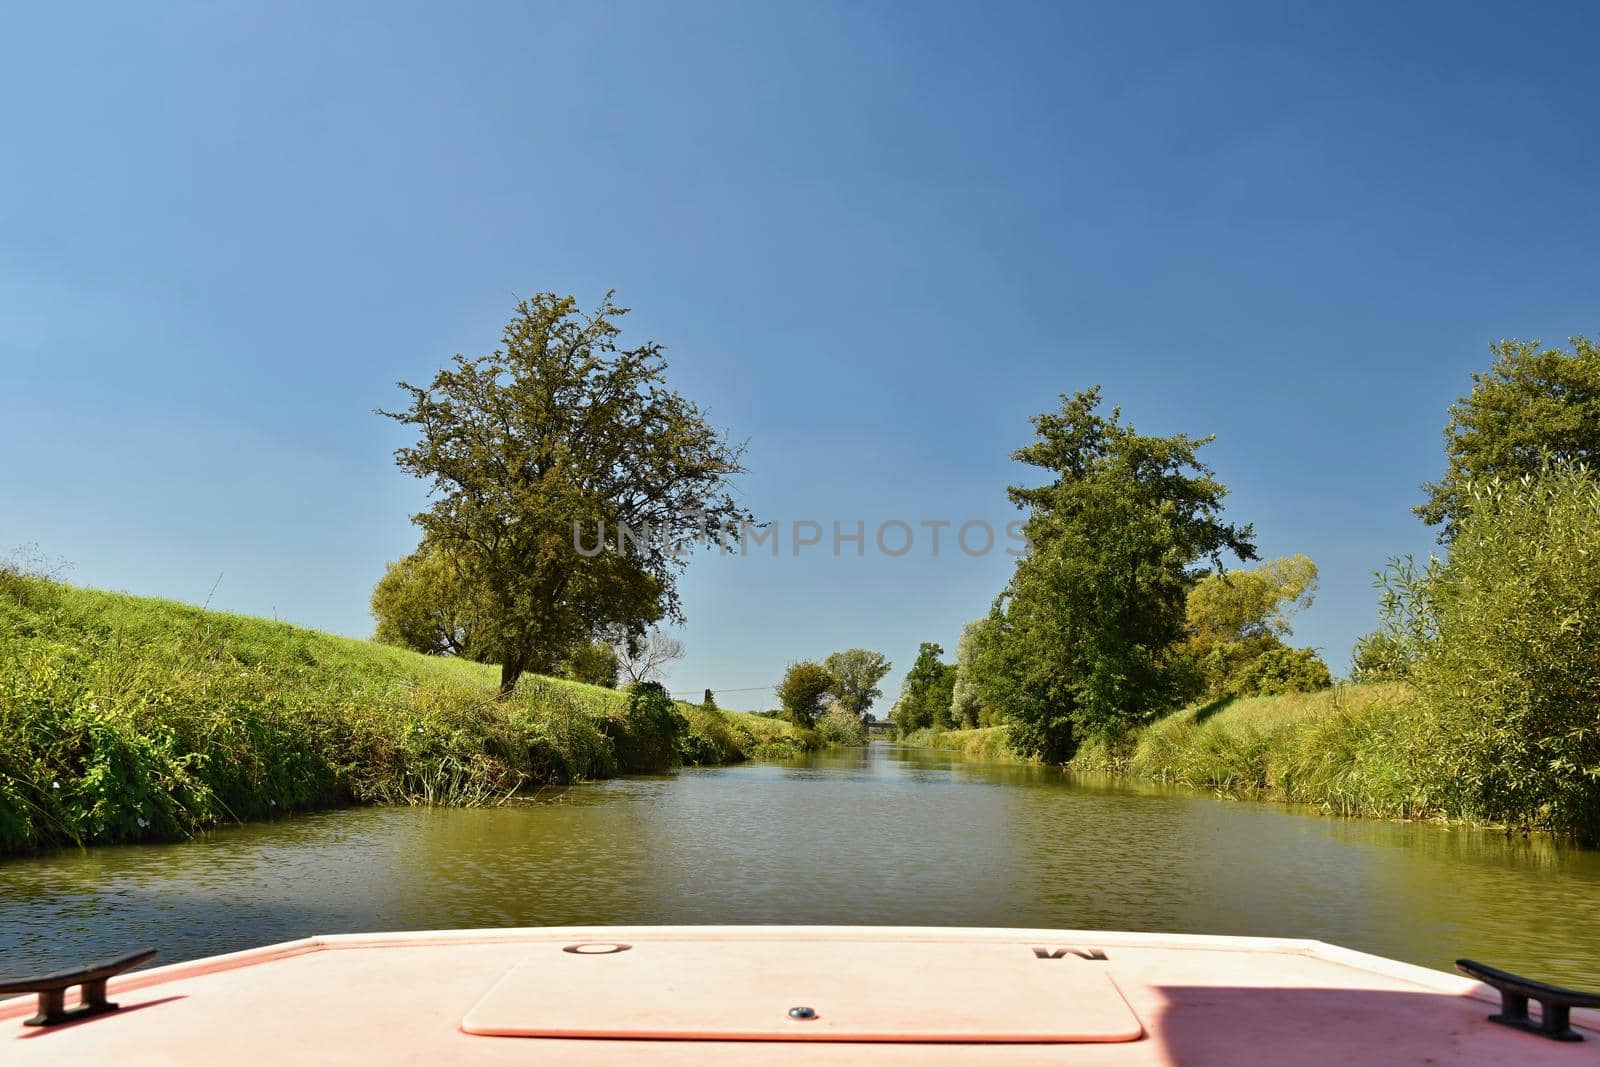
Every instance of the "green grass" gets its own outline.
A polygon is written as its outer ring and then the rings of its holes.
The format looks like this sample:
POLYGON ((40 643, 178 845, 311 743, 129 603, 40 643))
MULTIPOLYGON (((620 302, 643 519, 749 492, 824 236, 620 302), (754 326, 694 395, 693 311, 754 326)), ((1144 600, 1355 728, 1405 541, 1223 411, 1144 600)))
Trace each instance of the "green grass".
MULTIPOLYGON (((1075 771, 1116 774, 1186 786, 1224 798, 1270 799, 1311 805, 1331 813, 1382 818, 1477 820, 1476 814, 1456 801, 1458 790, 1429 769, 1439 762, 1430 757, 1431 732, 1411 689, 1402 683, 1345 685, 1318 692, 1220 701, 1179 710, 1112 743, 1093 741, 1082 746, 1068 767, 1075 771)), ((1005 725, 969 730, 922 730, 904 739, 906 743, 961 752, 969 757, 992 761, 1022 758, 1009 747, 1005 725)))
POLYGON ((1471 813, 1456 808, 1448 799, 1448 784, 1430 782, 1424 770, 1429 733, 1408 685, 1392 683, 1377 685, 1343 685, 1318 692, 1215 702, 1178 711, 1112 745, 1097 743, 1084 746, 1072 762, 1074 769, 1114 772, 1201 789, 1222 797, 1269 799, 1308 804, 1333 813, 1383 818, 1471 818, 1471 813))
POLYGON ((943 730, 929 728, 913 732, 903 739, 904 744, 957 751, 970 758, 994 762, 1010 762, 1023 760, 1009 745, 1009 731, 1005 725, 969 729, 943 730))
POLYGON ((628 711, 624 692, 528 675, 509 699, 496 700, 497 669, 162 600, 121 595, 12 576, 0 585, 0 855, 48 846, 182 837, 222 823, 332 806, 369 803, 487 804, 551 785, 665 768, 675 762, 724 763, 765 755, 788 755, 816 746, 817 736, 778 720, 684 705, 666 722, 628 711))

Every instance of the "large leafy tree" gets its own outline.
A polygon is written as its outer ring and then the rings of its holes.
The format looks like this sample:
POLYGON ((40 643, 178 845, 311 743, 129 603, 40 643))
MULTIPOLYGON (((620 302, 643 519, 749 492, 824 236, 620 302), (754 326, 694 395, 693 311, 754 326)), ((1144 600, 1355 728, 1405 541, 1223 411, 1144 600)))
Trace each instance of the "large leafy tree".
POLYGON ((1034 417, 1035 439, 1012 457, 1047 474, 1045 485, 1011 487, 1010 500, 1028 513, 1024 528, 1030 546, 981 634, 976 661, 986 703, 1002 708, 1013 724, 1013 742, 1051 761, 1069 758, 1084 735, 1113 733, 1168 709, 1181 695, 1181 671, 1175 670, 1173 651, 1186 634, 1186 595, 1205 562, 1220 568, 1224 551, 1246 560, 1255 558, 1252 529, 1222 522, 1220 515, 1226 488, 1197 457, 1209 438, 1145 436, 1123 422, 1119 409, 1102 415, 1099 387, 1062 398, 1061 410, 1034 417))
POLYGON ((956 670, 955 665, 942 662, 943 648, 937 643, 925 642, 920 645, 918 656, 905 676, 900 697, 889 716, 903 734, 928 727, 947 728, 951 722, 951 702, 956 670))
POLYGON ((686 561, 685 546, 702 531, 752 521, 734 499, 729 479, 742 472, 741 450, 715 429, 700 408, 667 386, 661 345, 651 342, 624 348, 619 342, 621 309, 607 296, 592 313, 582 313, 572 297, 546 293, 520 302, 496 352, 475 359, 459 355, 425 387, 399 383, 411 402, 404 410, 379 412, 416 431, 417 441, 395 452, 398 466, 429 482, 433 503, 415 517, 428 547, 448 554, 474 603, 474 643, 483 658, 501 663, 501 690, 508 693, 525 670, 551 671, 575 645, 619 627, 638 636, 659 619, 683 620, 676 579, 686 561))
POLYGON ((876 700, 883 695, 878 684, 893 666, 882 653, 863 649, 851 649, 830 654, 824 661, 823 666, 836 679, 833 691, 838 703, 847 711, 859 717, 865 717, 876 700))
POLYGON ((1183 652, 1195 671, 1195 690, 1211 697, 1319 689, 1332 683, 1328 670, 1313 649, 1290 649, 1282 640, 1292 633, 1291 616, 1310 605, 1316 593, 1317 566, 1307 557, 1299 554, 1266 561, 1251 569, 1215 572, 1200 579, 1189 591, 1186 608, 1188 635, 1183 652))
POLYGON ((980 725, 984 710, 980 686, 973 669, 980 645, 980 632, 988 621, 981 619, 968 623, 964 628, 958 644, 955 672, 952 681, 951 717, 958 726, 970 728, 980 725))
POLYGON ((1600 460, 1600 345, 1580 335, 1571 339, 1572 352, 1542 348, 1540 342, 1504 341, 1491 346, 1495 359, 1488 371, 1473 374, 1473 390, 1450 407, 1445 434, 1448 469, 1440 481, 1423 485, 1430 498, 1414 510, 1430 525, 1443 525, 1440 541, 1452 540, 1470 503, 1470 485, 1496 478, 1506 481, 1537 473, 1549 462, 1583 463, 1594 467, 1600 460))
POLYGON ((812 728, 823 712, 826 702, 836 683, 834 676, 823 665, 807 660, 802 660, 789 665, 775 692, 787 719, 799 725, 812 728))

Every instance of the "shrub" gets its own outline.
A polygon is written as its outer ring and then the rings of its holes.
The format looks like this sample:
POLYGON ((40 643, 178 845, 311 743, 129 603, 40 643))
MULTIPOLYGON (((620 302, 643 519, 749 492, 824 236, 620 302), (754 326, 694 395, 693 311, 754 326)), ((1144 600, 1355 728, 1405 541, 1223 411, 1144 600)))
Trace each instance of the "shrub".
POLYGON ((836 683, 834 676, 823 666, 812 661, 802 660, 789 665, 776 691, 781 706, 789 720, 797 725, 809 728, 814 726, 828 696, 836 683))
POLYGON ((1264 652, 1248 664, 1238 675, 1235 691, 1241 695, 1254 696, 1265 696, 1299 692, 1311 692, 1332 687, 1332 679, 1328 668, 1314 650, 1309 648, 1294 649, 1279 645, 1264 652))
POLYGON ((669 770, 679 759, 679 740, 688 729, 688 723, 676 704, 658 682, 642 682, 630 687, 625 705, 620 714, 614 714, 601 720, 601 729, 614 745, 620 766, 630 771, 657 772, 669 770))
POLYGON ((1456 783, 1466 813, 1489 820, 1555 828, 1593 841, 1600 829, 1600 553, 1600 481, 1583 466, 1550 466, 1540 476, 1471 486, 1447 560, 1419 581, 1431 633, 1412 672, 1437 741, 1425 752, 1434 778, 1456 783))
POLYGON ((730 763, 748 758, 758 745, 752 733, 735 725, 728 716, 716 709, 698 706, 689 708, 686 712, 689 728, 679 739, 679 755, 684 763, 699 765, 730 763))
POLYGON ((1383 572, 1376 574, 1373 583, 1379 591, 1380 629, 1357 640, 1353 653, 1353 671, 1356 681, 1367 683, 1402 680, 1410 677, 1417 661, 1436 634, 1431 592, 1441 562, 1433 558, 1420 569, 1412 557, 1391 559, 1383 572))
POLYGON ((621 667, 619 657, 611 645, 601 641, 591 641, 580 645, 569 654, 562 666, 561 673, 563 677, 585 684, 608 688, 616 688, 621 667))
POLYGON ((858 746, 868 743, 866 729, 859 716, 838 705, 833 705, 817 721, 816 727, 825 742, 831 744, 858 746))

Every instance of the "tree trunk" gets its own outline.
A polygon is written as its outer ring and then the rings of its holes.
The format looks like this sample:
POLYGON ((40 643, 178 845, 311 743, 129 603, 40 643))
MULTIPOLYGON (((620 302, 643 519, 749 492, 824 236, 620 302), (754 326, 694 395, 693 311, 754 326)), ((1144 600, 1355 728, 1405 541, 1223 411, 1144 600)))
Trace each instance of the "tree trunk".
POLYGON ((503 699, 511 695, 518 679, 526 670, 521 660, 508 660, 501 667, 501 672, 499 690, 499 696, 503 699))

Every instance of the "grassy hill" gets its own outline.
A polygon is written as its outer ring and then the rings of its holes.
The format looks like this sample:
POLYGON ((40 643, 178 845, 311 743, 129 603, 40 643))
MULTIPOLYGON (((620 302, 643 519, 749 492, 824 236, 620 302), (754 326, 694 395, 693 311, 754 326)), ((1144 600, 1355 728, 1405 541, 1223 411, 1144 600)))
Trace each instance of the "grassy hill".
POLYGON ((665 769, 675 762, 718 763, 797 752, 817 744, 816 735, 772 718, 680 705, 681 719, 630 712, 625 693, 541 676, 524 677, 511 699, 497 701, 497 669, 167 601, 85 589, 5 573, 0 576, 0 855, 50 845, 180 837, 222 823, 324 807, 365 803, 485 803, 553 784, 665 769))

